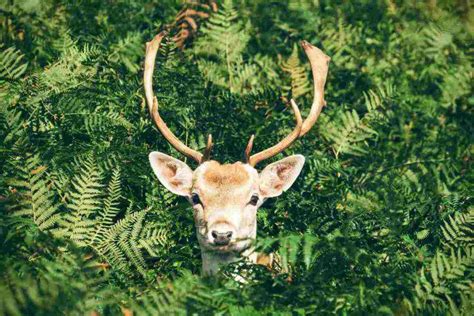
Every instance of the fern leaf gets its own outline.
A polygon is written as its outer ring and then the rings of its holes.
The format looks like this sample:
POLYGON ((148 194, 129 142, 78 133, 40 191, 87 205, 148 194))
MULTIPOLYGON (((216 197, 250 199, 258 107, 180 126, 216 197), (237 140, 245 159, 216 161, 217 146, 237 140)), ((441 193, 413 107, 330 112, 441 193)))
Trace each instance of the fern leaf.
POLYGON ((68 194, 67 200, 68 200, 67 206, 70 211, 64 218, 66 227, 65 228, 69 230, 70 238, 77 241, 82 245, 87 245, 91 231, 95 223, 92 219, 93 215, 99 210, 101 203, 101 189, 103 186, 101 182, 102 176, 95 163, 92 157, 88 155, 83 162, 81 172, 73 177, 72 184, 72 189, 68 194))
POLYGON ((293 48, 292 52, 289 58, 281 63, 281 67, 284 71, 288 73, 290 77, 290 86, 284 86, 283 90, 291 93, 292 98, 295 99, 306 94, 311 91, 310 81, 308 80, 307 73, 306 69, 301 64, 300 60, 298 56, 298 48, 296 44, 292 46, 293 48))
POLYGON ((10 184, 16 186, 25 195, 17 204, 10 207, 15 210, 14 214, 17 216, 30 216, 38 227, 43 230, 49 229, 58 222, 58 217, 54 215, 58 212, 58 204, 55 202, 54 193, 51 189, 51 185, 46 181, 46 167, 42 165, 38 153, 27 158, 25 166, 21 166, 17 165, 17 171, 20 178, 10 184))
POLYGON ((113 225, 115 217, 116 217, 120 210, 118 206, 119 206, 119 201, 121 197, 120 182, 120 169, 116 168, 113 173, 112 178, 109 183, 107 190, 107 195, 103 203, 103 207, 100 209, 98 218, 96 220, 97 222, 94 234, 90 239, 90 243, 93 244, 100 240, 107 229, 113 225))
POLYGON ((21 77, 27 69, 28 63, 23 63, 24 55, 14 48, 10 47, 5 49, 2 44, 0 47, 0 83, 4 80, 15 80, 21 77))
POLYGON ((238 21, 238 13, 234 8, 231 0, 224 0, 221 10, 212 15, 207 22, 201 29, 203 36, 199 37, 195 44, 194 53, 201 58, 197 60, 198 67, 207 80, 217 85, 229 88, 232 93, 246 94, 259 83, 257 79, 257 65, 251 61, 247 63, 244 60, 243 54, 250 37, 248 33, 249 25, 244 25, 238 21))
POLYGON ((163 248, 170 245, 172 243, 169 239, 169 233, 166 229, 162 228, 155 229, 150 229, 146 232, 144 236, 139 239, 139 246, 147 251, 149 255, 154 256, 158 255, 156 247, 163 248))

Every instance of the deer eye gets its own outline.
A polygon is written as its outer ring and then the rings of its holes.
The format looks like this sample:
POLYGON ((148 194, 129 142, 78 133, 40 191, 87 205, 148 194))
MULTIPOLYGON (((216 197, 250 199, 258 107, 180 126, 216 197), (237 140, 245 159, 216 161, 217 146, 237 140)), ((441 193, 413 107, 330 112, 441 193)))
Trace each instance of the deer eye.
POLYGON ((193 205, 202 204, 198 194, 196 193, 192 193, 192 196, 191 197, 193 205))
POLYGON ((252 196, 249 202, 249 204, 252 204, 250 205, 256 206, 257 202, 258 204, 259 199, 258 194, 257 196, 256 194, 252 196))

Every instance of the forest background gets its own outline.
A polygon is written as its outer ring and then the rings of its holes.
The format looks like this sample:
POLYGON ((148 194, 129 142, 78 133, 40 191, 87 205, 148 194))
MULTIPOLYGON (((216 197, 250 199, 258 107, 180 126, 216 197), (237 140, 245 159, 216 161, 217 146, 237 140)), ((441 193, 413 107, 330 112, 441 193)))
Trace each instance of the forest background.
POLYGON ((474 308, 473 290, 474 226, 472 153, 473 127, 472 63, 473 15, 468 1, 327 0, 186 2, 174 0, 77 0, 0 0, 0 315, 46 315, 189 314, 275 315, 336 314, 382 315, 435 314, 468 315, 474 308), (147 113, 142 85, 145 43, 164 28, 171 31, 159 53, 155 75, 155 92, 160 101, 161 113, 172 130, 194 148, 205 147, 204 135, 212 133, 215 140, 214 158, 224 163, 239 160, 250 134, 256 133, 256 151, 268 147, 292 129, 294 123, 287 101, 294 98, 306 116, 312 101, 310 67, 298 43, 302 38, 321 48, 331 58, 326 93, 327 104, 314 130, 276 159, 296 153, 306 156, 306 165, 294 186, 280 198, 268 201, 258 213, 258 249, 280 255, 279 270, 239 263, 226 269, 215 278, 201 279, 199 249, 194 230, 192 212, 186 201, 169 193, 156 179, 148 163, 147 154, 155 149, 181 158, 158 133, 147 113), (235 282, 230 273, 236 271, 246 278, 246 283, 235 282))

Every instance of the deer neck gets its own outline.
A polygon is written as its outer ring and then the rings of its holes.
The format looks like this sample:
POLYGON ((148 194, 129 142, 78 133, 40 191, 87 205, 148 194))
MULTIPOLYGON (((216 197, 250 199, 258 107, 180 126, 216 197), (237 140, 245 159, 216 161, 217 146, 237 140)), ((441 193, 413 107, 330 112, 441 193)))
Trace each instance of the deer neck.
POLYGON ((246 261, 254 264, 257 263, 257 255, 252 247, 240 254, 232 253, 220 253, 205 251, 201 250, 202 264, 202 274, 208 276, 216 274, 220 268, 230 263, 236 262, 242 258, 244 258, 246 261))
POLYGON ((202 263, 202 274, 208 276, 216 274, 221 267, 236 261, 240 258, 238 256, 232 253, 217 253, 213 252, 201 251, 202 263))

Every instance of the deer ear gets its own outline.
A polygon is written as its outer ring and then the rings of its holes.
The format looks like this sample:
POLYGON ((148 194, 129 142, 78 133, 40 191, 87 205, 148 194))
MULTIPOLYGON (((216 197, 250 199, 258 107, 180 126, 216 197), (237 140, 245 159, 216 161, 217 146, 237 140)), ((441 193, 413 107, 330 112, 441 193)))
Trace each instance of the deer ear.
POLYGON ((306 159, 301 155, 293 155, 266 166, 259 176, 260 182, 260 194, 265 198, 275 197, 280 195, 285 191, 290 188, 300 173, 306 159))
POLYGON ((183 196, 189 196, 191 193, 193 172, 189 166, 183 162, 165 154, 158 152, 150 152, 149 157, 150 163, 153 170, 160 182, 170 191, 175 194, 183 196))

